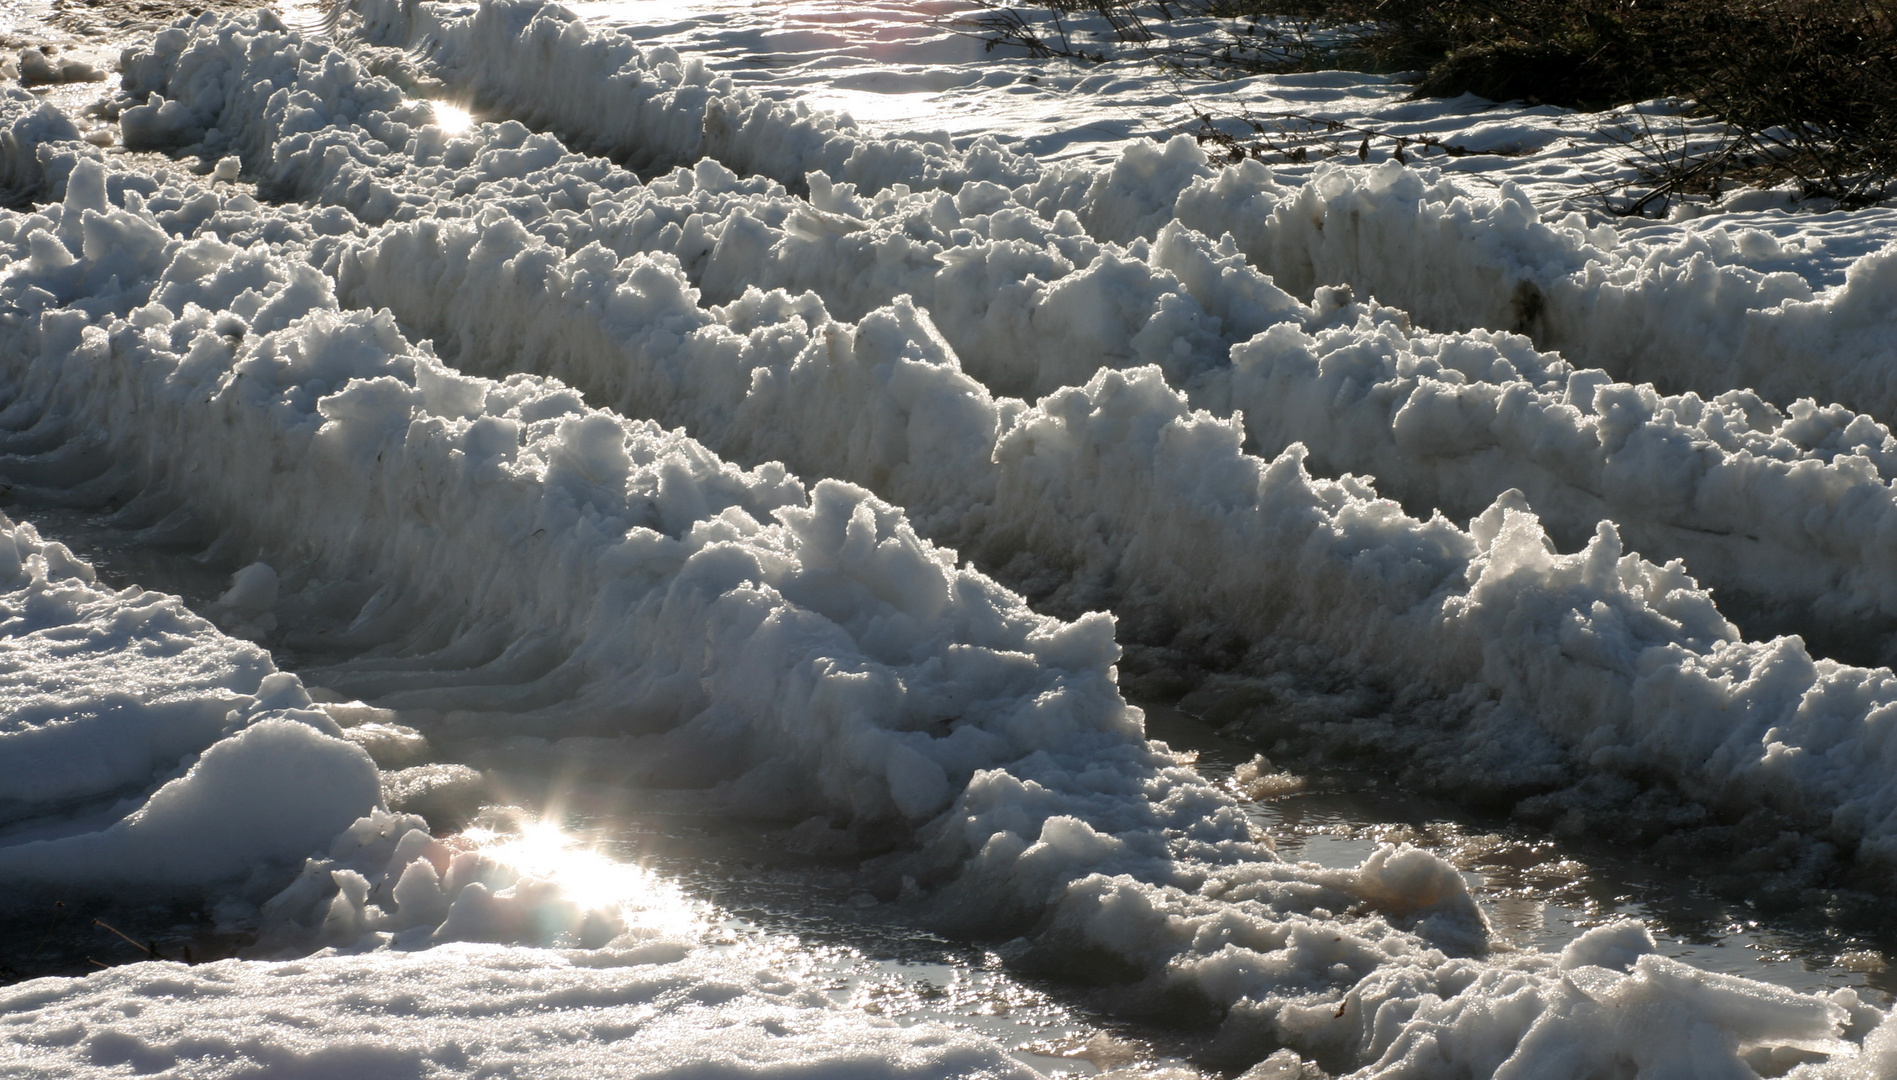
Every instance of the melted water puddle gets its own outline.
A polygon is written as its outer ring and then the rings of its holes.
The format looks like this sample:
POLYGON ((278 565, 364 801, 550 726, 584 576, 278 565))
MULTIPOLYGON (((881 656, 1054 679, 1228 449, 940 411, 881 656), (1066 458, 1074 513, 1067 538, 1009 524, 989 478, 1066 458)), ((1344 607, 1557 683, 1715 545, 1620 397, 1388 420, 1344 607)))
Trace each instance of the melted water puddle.
MULTIPOLYGON (((572 765, 514 770, 496 762, 508 752, 482 755, 498 800, 531 808, 524 816, 541 824, 560 822, 573 849, 641 868, 684 899, 698 945, 741 956, 817 990, 841 1007, 907 1025, 933 1022, 978 1033, 1001 1044, 1018 1060, 1047 1075, 1087 1075, 1118 1068, 1188 1068, 1195 1034, 1115 1021, 1087 1003, 1089 987, 1045 983, 1008 970, 1005 945, 952 940, 903 922, 900 910, 861 890, 856 860, 795 854, 786 848, 781 827, 707 817, 695 792, 641 791, 577 776, 572 765)), ((508 813, 489 810, 489 820, 508 813)))
MULTIPOLYGON (((1657 859, 1600 847, 1584 850, 1517 823, 1481 823, 1453 804, 1403 793, 1373 775, 1341 771, 1297 776, 1303 787, 1246 803, 1248 813, 1273 837, 1281 857, 1333 867, 1356 867, 1382 843, 1408 843, 1430 849, 1461 869, 1501 943, 1524 949, 1557 951, 1591 927, 1625 916, 1646 922, 1665 954, 1700 968, 1771 982, 1805 993, 1858 987, 1868 999, 1888 1003, 1897 997, 1897 977, 1889 958, 1897 954, 1897 926, 1889 920, 1813 910, 1775 917, 1714 893, 1689 875, 1671 871, 1657 859)), ((1146 705, 1149 735, 1197 753, 1200 772, 1236 788, 1234 773, 1256 748, 1223 738, 1195 719, 1162 706, 1146 705)))

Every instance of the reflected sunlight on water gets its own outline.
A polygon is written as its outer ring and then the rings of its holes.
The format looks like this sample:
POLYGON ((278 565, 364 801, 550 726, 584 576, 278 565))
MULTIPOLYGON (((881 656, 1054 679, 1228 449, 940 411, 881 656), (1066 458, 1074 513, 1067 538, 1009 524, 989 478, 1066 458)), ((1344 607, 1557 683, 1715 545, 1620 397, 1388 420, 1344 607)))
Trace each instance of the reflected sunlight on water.
POLYGON ((585 839, 546 819, 522 818, 492 827, 472 826, 459 835, 471 848, 525 878, 554 884, 564 896, 584 910, 617 914, 629 930, 660 936, 687 938, 703 935, 706 924, 704 905, 688 897, 674 884, 637 863, 616 860, 585 839))
POLYGON ((432 101, 431 105, 435 124, 447 134, 454 135, 465 133, 474 125, 473 117, 467 109, 442 101, 432 101))
POLYGON ((802 97, 813 109, 845 114, 860 124, 878 129, 911 125, 937 117, 940 110, 934 96, 926 92, 881 92, 840 88, 805 93, 802 97))

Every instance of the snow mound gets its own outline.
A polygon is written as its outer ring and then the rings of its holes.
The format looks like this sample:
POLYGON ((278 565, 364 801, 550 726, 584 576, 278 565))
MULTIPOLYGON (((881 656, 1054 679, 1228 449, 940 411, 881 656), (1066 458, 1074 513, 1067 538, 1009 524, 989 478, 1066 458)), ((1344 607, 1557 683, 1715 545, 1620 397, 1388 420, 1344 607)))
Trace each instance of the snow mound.
POLYGON ((0 728, 0 780, 8 830, 0 842, 0 871, 18 886, 36 883, 98 887, 127 884, 197 891, 214 882, 242 878, 255 867, 295 862, 379 802, 376 767, 327 714, 315 707, 295 676, 277 671, 261 649, 225 637, 173 597, 131 588, 116 592, 97 584, 95 571, 60 544, 42 541, 32 527, 0 518, 0 694, 6 720, 0 728))

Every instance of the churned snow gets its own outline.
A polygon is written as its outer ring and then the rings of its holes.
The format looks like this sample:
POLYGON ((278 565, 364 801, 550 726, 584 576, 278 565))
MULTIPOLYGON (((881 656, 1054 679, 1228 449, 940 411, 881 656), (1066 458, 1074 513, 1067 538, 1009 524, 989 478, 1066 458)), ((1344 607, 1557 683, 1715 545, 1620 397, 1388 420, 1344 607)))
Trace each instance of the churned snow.
POLYGON ((98 586, 93 568, 22 523, 0 537, 2 874, 37 886, 169 889, 243 914, 257 958, 30 981, 0 995, 6 1066, 22 1075, 568 1072, 1009 1076, 1023 1067, 977 1035, 871 1021, 625 892, 664 887, 624 867, 610 903, 519 847, 430 829, 438 793, 479 789, 452 747, 527 735, 553 754, 609 758, 620 781, 711 789, 725 813, 896 830, 907 842, 873 869, 910 913, 1051 971, 1083 959, 1147 993, 1201 1002, 1222 1016, 1215 1041, 1260 1076, 1878 1076, 1897 1070, 1897 1027, 1854 990, 1805 995, 1671 961, 1636 923, 1598 926, 1553 955, 1497 943, 1460 873, 1430 851, 1386 845, 1352 869, 1283 862, 1224 789, 1146 733, 1116 684, 1123 641, 1180 650, 1236 639, 1239 675, 1323 672, 1382 705, 1307 725, 1343 742, 1376 730, 1454 785, 1519 792, 1623 775, 1667 783, 1718 812, 1765 804, 1881 881, 1897 876, 1897 675, 1897 609, 1887 250, 1815 270, 1808 245, 1742 224, 1646 234, 1538 212, 1530 188, 1402 165, 1216 168, 1188 137, 1038 160, 1020 142, 880 130, 768 93, 674 42, 654 47, 532 1, 361 3, 355 37, 302 37, 269 12, 185 20, 125 52, 116 114, 128 149, 194 151, 211 169, 203 183, 98 150, 49 104, 9 91, 0 171, 33 208, 0 213, 0 469, 20 496, 105 512, 116 526, 243 566, 200 618, 173 596, 98 586), (503 122, 454 123, 387 75, 503 122), (281 673, 256 640, 308 661, 281 673))

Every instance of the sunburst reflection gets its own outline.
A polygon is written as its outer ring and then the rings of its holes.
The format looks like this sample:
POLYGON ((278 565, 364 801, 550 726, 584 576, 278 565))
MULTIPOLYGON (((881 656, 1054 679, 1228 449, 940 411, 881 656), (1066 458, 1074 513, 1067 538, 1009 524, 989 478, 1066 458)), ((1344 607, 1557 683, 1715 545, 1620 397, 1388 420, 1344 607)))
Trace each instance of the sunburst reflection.
POLYGON ((470 130, 474 122, 473 116, 467 109, 444 101, 434 100, 429 103, 433 114, 435 125, 447 134, 454 135, 462 134, 470 130))
POLYGON ((585 837, 567 830, 553 820, 524 815, 467 828, 459 837, 469 848, 528 882, 538 882, 553 886, 564 900, 580 910, 614 916, 633 937, 695 938, 702 934, 707 920, 702 904, 685 895, 675 884, 639 864, 614 859, 585 837))

